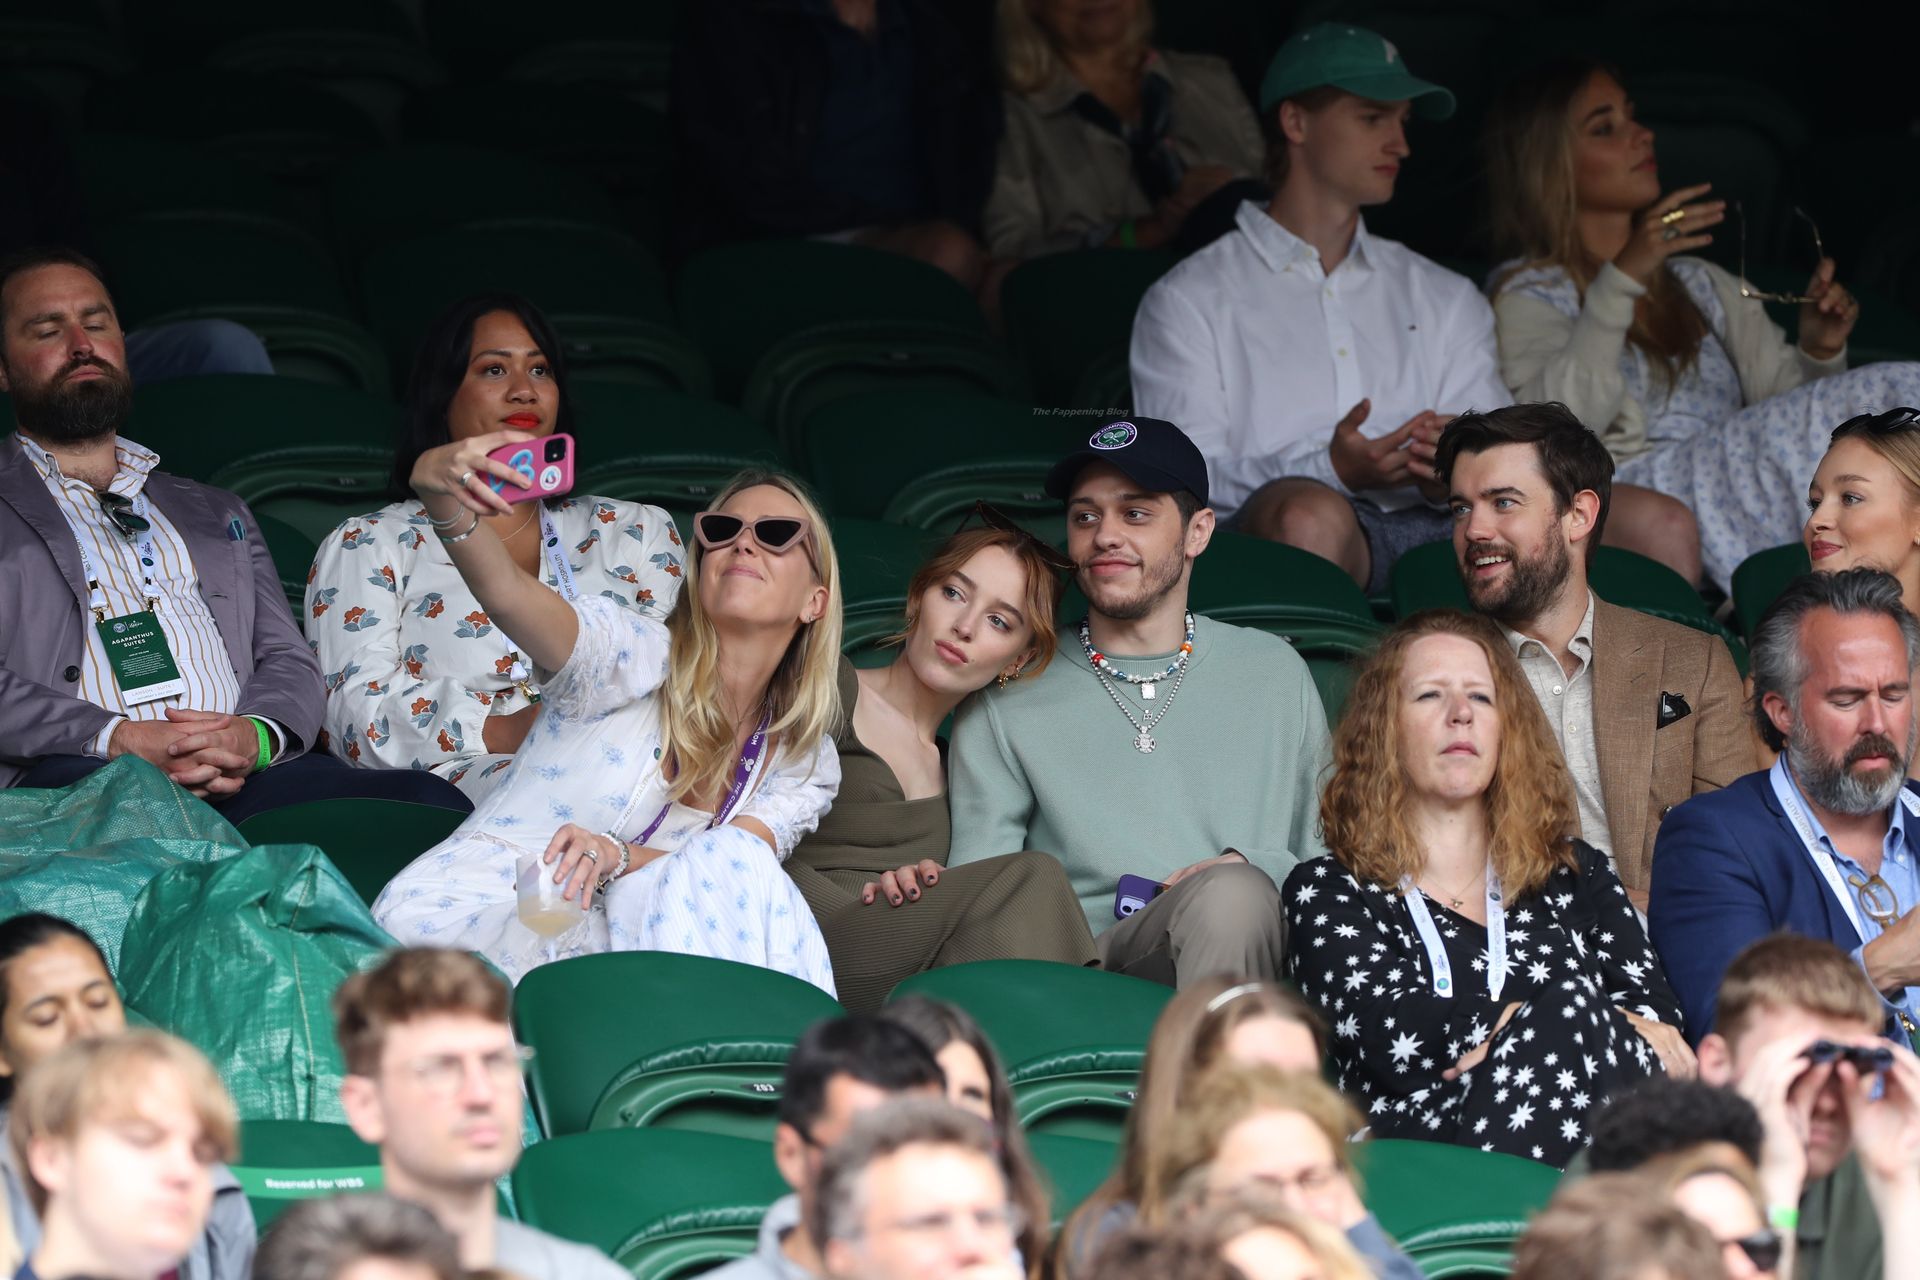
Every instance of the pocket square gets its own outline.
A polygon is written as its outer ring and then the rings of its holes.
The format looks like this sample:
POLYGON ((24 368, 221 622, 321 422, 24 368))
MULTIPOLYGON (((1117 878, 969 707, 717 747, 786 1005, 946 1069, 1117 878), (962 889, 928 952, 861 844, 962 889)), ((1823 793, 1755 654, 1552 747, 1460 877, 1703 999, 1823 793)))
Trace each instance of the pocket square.
POLYGON ((1656 729, 1663 728, 1691 714, 1691 708, 1682 695, 1662 691, 1660 698, 1656 729))

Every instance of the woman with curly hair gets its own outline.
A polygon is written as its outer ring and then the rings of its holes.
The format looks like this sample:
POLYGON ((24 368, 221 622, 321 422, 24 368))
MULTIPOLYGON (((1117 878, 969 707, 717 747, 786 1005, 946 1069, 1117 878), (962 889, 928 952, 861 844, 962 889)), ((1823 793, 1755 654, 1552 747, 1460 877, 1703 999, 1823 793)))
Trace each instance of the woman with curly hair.
POLYGON ((1694 1061, 1681 1036, 1679 1008, 1606 856, 1576 838, 1572 784, 1549 727, 1507 643, 1490 620, 1447 611, 1428 611, 1401 622, 1360 670, 1334 743, 1334 766, 1320 805, 1328 856, 1298 865, 1283 887, 1290 965, 1298 986, 1335 1024, 1331 1055, 1343 1090, 1362 1100, 1374 1134, 1477 1145, 1562 1166, 1586 1141, 1586 1115, 1614 1090, 1657 1071, 1691 1075, 1694 1061))

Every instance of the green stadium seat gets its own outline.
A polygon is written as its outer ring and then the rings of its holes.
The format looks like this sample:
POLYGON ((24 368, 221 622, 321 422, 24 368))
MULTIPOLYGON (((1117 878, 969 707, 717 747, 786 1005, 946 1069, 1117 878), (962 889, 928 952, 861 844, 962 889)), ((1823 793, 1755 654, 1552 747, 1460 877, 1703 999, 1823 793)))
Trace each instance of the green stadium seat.
POLYGON ((948 533, 983 498, 1014 516, 1050 514, 1061 529, 1061 503, 1043 493, 1044 475, 1053 462, 1084 440, 1085 430, 1072 419, 1040 416, 1024 404, 988 396, 914 388, 853 394, 819 409, 810 419, 799 462, 823 502, 836 514, 872 518, 948 533))
POLYGON ((1735 617, 1743 634, 1751 638, 1765 611, 1793 579, 1811 571, 1809 556, 1803 544, 1794 543, 1756 553, 1736 567, 1731 580, 1732 596, 1735 617))
POLYGON ((320 848, 369 906, 391 878, 422 853, 448 837, 467 815, 457 811, 424 804, 371 798, 338 798, 309 801, 264 812, 242 821, 237 830, 253 845, 312 844, 320 848))
POLYGON ((338 95, 290 78, 236 74, 202 67, 178 68, 168 64, 170 69, 114 79, 99 86, 88 98, 87 116, 90 128, 201 142, 268 177, 300 184, 313 183, 336 169, 346 158, 381 142, 381 135, 371 117, 338 95))
POLYGON ((1043 255, 1024 262, 1008 275, 1002 287, 1002 306, 1010 348, 1025 371, 1038 405, 1125 412, 1132 404, 1128 365, 1128 348, 1133 319, 1143 294, 1176 262, 1171 253, 1152 250, 1092 249, 1043 255))
POLYGON ((677 953, 624 951, 573 958, 537 967, 521 980, 514 1008, 516 1034, 535 1054, 529 1074, 531 1100, 542 1132, 548 1137, 608 1128, 668 1127, 764 1138, 771 1134, 784 1064, 794 1042, 813 1022, 843 1013, 837 1001, 805 981, 756 966, 677 953))
POLYGON ((397 370, 410 367, 420 340, 435 317, 455 300, 474 293, 504 291, 522 294, 538 305, 558 330, 572 379, 612 379, 706 395, 712 386, 703 358, 675 329, 662 278, 650 255, 631 242, 610 242, 533 230, 455 230, 401 242, 373 250, 360 269, 360 288, 368 319, 397 370))
POLYGON ((1055 1230, 1060 1229, 1071 1215, 1105 1180, 1117 1163, 1119 1148, 1116 1142, 1101 1138, 1073 1136, 1044 1130, 1026 1135, 1032 1155, 1049 1189, 1049 1204, 1055 1230))
POLYGON ((257 509, 273 510, 277 499, 302 495, 348 500, 366 512, 384 504, 400 412, 388 401, 356 391, 277 376, 211 375, 153 383, 135 391, 132 430, 137 439, 160 454, 166 470, 233 490, 257 509))
POLYGON ((858 666, 876 666, 891 661, 894 653, 879 642, 903 629, 907 589, 913 575, 937 541, 929 532, 876 521, 847 518, 832 521, 832 531, 841 575, 843 608, 842 651, 858 666))
POLYGON ((252 505, 257 519, 274 518, 313 543, 316 549, 344 522, 366 515, 386 505, 383 494, 357 498, 301 493, 287 493, 252 505))
POLYGON ((1148 1037, 1173 989, 1124 975, 1039 961, 995 960, 948 966, 912 976, 895 987, 890 1000, 914 993, 949 1002, 970 1013, 999 1051, 1005 1065, 1020 1123, 1030 1133, 1050 1132, 1075 1137, 1117 1140, 1134 1097, 1148 1037))
POLYGON ((242 1120, 239 1135, 240 1157, 231 1167, 248 1200, 258 1227, 264 1230, 293 1203, 348 1192, 378 1191, 384 1184, 378 1149, 362 1140, 346 1125, 296 1120, 242 1120))
POLYGON ((97 226, 109 226, 128 218, 152 214, 215 215, 223 219, 257 218, 270 224, 304 226, 299 204, 262 176, 204 143, 141 136, 130 132, 88 132, 75 140, 75 162, 88 215, 97 226))
POLYGON ((675 15, 683 0, 554 0, 541 9, 539 23, 528 26, 524 9, 507 0, 427 0, 424 16, 430 42, 448 63, 476 81, 504 77, 528 86, 588 86, 616 93, 628 99, 665 100, 675 15), (511 42, 494 38, 503 29, 517 34, 511 42))
POLYGON ((302 621, 304 593, 318 548, 318 541, 308 537, 297 528, 274 516, 263 516, 256 513, 255 517, 296 621, 302 621))
POLYGON ((352 319, 353 311, 333 263, 323 247, 302 229, 247 214, 190 213, 145 215, 119 223, 99 236, 101 259, 112 281, 116 307, 127 328, 218 316, 246 325, 263 340, 279 374, 382 394, 387 390, 387 363, 367 333, 352 319))
POLYGON ((970 352, 987 345, 984 319, 970 294, 952 278, 926 263, 868 248, 807 240, 747 242, 710 249, 686 261, 675 282, 674 295, 683 330, 710 359, 720 397, 738 402, 756 368, 784 340, 820 326, 833 327, 829 335, 848 342, 864 334, 873 350, 885 353, 889 333, 944 334, 970 352))
MULTIPOLYGON (((73 123, 80 119, 87 96, 97 84, 125 74, 131 63, 102 6, 87 0, 80 3, 51 7, 24 0, 0 0, 0 85, 6 85, 8 97, 22 96, 73 123)), ((8 101, 9 115, 19 107, 8 101)))
POLYGON ((598 1248, 641 1280, 680 1280, 752 1252, 766 1208, 789 1190, 775 1168, 768 1143, 707 1133, 644 1129, 605 1131, 551 1138, 525 1150, 510 1180, 521 1220, 537 1229, 598 1248))
POLYGON ((604 193, 581 177, 562 168, 490 148, 453 143, 420 143, 365 152, 343 165, 330 182, 329 205, 345 259, 360 264, 374 249, 453 229, 531 232, 616 250, 635 248, 604 193), (462 198, 480 175, 511 175, 511 181, 491 181, 483 198, 462 198))
POLYGON ((674 510, 697 512, 742 468, 780 466, 778 451, 769 433, 740 410, 680 392, 619 383, 582 380, 571 387, 577 416, 573 430, 577 446, 575 491, 659 505, 674 510))
POLYGON ((1389 1235, 1433 1278, 1510 1274, 1512 1243, 1551 1197, 1561 1175, 1553 1167, 1512 1156, 1442 1143, 1378 1139, 1361 1143, 1356 1149, 1365 1202, 1389 1235))

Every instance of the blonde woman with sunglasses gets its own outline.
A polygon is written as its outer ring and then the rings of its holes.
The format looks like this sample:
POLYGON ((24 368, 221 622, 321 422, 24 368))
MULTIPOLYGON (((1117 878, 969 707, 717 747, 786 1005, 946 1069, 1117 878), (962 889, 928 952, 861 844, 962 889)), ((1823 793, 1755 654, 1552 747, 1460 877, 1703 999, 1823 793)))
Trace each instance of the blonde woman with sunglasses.
POLYGON ((487 452, 532 437, 504 430, 428 450, 417 461, 410 480, 457 569, 491 619, 519 642, 540 676, 544 710, 501 784, 446 841, 422 855, 390 883, 373 906, 376 919, 401 942, 478 950, 514 980, 543 961, 605 950, 669 950, 757 964, 835 990, 828 951, 810 910, 780 866, 833 802, 841 775, 829 730, 837 717, 841 607, 837 563, 823 518, 795 480, 765 471, 738 475, 698 517, 686 584, 665 624, 596 596, 561 598, 514 562, 484 519, 506 505, 486 480, 516 476, 487 452), (529 909, 544 881, 550 902, 529 909))

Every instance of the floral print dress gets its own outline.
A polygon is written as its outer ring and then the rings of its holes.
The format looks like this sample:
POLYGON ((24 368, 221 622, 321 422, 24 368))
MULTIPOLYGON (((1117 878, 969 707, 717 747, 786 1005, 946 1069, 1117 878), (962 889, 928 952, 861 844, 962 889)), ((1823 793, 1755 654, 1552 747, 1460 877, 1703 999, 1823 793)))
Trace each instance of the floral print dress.
POLYGON ((372 906, 376 921, 403 944, 444 946, 481 952, 515 981, 540 962, 611 950, 661 950, 713 956, 771 968, 835 991, 826 943, 804 899, 781 865, 831 805, 841 779, 838 757, 830 738, 804 759, 769 744, 732 816, 757 818, 775 835, 777 849, 736 825, 709 826, 715 815, 675 803, 646 843, 669 853, 615 881, 577 925, 550 941, 528 929, 517 917, 517 859, 543 853, 555 832, 566 823, 638 840, 665 803, 658 690, 667 671, 668 637, 665 625, 603 597, 582 595, 574 603, 581 625, 572 655, 543 685, 543 710, 529 736, 498 782, 447 840, 423 854, 391 881, 372 906))
MULTIPOLYGON (((304 630, 324 672, 327 695, 320 747, 362 768, 423 768, 446 778, 477 802, 495 786, 512 756, 487 752, 482 739, 486 717, 520 711, 528 701, 510 674, 517 648, 483 611, 432 531, 421 504, 407 500, 343 522, 321 547, 309 575, 303 615, 304 630)), ((580 495, 548 504, 579 594, 607 598, 645 615, 665 619, 682 583, 683 549, 670 517, 656 507, 580 495)), ((550 557, 543 548, 540 570, 549 588, 562 589, 550 557)))
POLYGON ((1430 898, 1426 902, 1456 980, 1453 997, 1435 995, 1430 963, 1410 910, 1397 888, 1361 883, 1331 855, 1303 862, 1288 877, 1282 893, 1290 971, 1299 990, 1320 1007, 1334 1031, 1331 1052, 1340 1089, 1364 1104, 1373 1136, 1467 1144, 1563 1166, 1588 1140, 1587 1119, 1613 1092, 1662 1070, 1658 1057, 1619 1010, 1678 1027, 1681 1013, 1629 901, 1603 854, 1576 840, 1578 868, 1558 867, 1542 890, 1507 902, 1508 974, 1497 1001, 1489 994, 1487 928, 1430 898), (1488 1038, 1504 1006, 1521 1004, 1480 1065, 1449 1082, 1442 1076, 1464 1053, 1488 1038))

